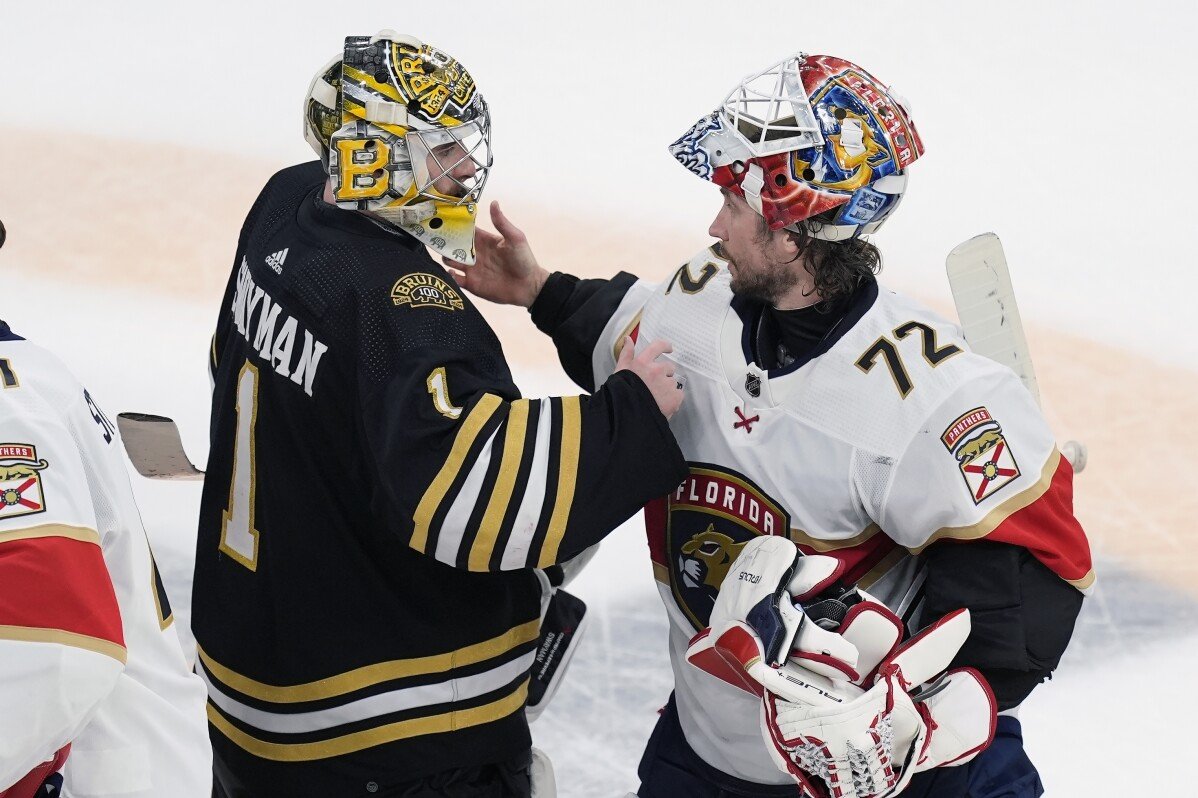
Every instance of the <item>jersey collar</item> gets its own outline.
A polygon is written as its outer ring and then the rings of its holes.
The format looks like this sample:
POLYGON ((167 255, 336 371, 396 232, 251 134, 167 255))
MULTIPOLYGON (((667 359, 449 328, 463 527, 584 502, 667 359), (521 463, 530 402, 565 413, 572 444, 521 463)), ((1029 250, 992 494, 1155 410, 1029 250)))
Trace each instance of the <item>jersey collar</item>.
POLYGON ((387 222, 367 216, 360 212, 342 209, 324 202, 320 196, 324 184, 322 183, 301 205, 299 216, 300 222, 334 229, 354 237, 367 237, 381 239, 400 244, 414 251, 424 247, 421 242, 398 227, 387 222))
POLYGON ((733 296, 723 322, 721 333, 721 357, 730 387, 749 405, 772 406, 782 403, 798 381, 789 378, 805 366, 825 354, 850 331, 874 305, 878 296, 877 281, 871 278, 856 293, 844 316, 821 343, 786 366, 767 370, 755 363, 753 357, 752 337, 765 309, 765 304, 759 301, 733 296))

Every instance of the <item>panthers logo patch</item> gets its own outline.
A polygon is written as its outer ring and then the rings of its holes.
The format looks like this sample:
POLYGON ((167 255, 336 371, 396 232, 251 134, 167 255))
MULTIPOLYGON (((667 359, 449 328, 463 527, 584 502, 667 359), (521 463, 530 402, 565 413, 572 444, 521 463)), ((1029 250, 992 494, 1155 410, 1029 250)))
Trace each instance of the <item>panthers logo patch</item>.
POLYGON ((0 521, 8 518, 45 512, 46 506, 42 485, 41 471, 50 465, 45 459, 38 459, 35 445, 20 443, 0 443, 0 521))
POLYGON ((985 407, 977 407, 958 417, 942 434, 941 439, 946 448, 957 460, 968 491, 975 504, 980 503, 1020 476, 1020 471, 1011 448, 1002 433, 1002 428, 985 407))
POLYGON ((670 585, 676 600, 697 630, 706 626, 719 589, 733 562, 748 541, 759 535, 787 535, 789 528, 789 515, 771 498, 749 479, 729 470, 704 464, 692 464, 689 475, 679 488, 665 498, 665 535, 663 556, 670 585))

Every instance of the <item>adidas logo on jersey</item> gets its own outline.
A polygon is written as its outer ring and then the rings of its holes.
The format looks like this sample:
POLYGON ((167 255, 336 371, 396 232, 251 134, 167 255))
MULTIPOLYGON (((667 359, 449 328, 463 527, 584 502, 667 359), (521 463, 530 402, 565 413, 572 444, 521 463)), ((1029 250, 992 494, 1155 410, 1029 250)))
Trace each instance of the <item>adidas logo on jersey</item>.
POLYGON ((282 250, 274 253, 266 257, 265 262, 277 273, 281 273, 283 265, 288 254, 289 248, 285 248, 282 250))

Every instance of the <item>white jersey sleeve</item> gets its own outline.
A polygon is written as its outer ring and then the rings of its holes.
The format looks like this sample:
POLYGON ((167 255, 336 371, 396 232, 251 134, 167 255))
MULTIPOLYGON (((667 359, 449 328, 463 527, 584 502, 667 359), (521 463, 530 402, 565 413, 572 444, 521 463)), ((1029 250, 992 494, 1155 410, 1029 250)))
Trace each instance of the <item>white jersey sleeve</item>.
POLYGON ((983 538, 1023 546, 1057 574, 1081 590, 1088 590, 1094 579, 1086 536, 1072 512, 1072 468, 1056 449, 1055 440, 1030 393, 1010 370, 997 367, 983 369, 950 392, 930 413, 892 469, 890 485, 873 511, 880 526, 900 545, 917 552, 939 540, 974 540, 983 538))
POLYGON ((618 358, 627 337, 632 336, 635 342, 638 337, 639 326, 644 306, 657 288, 655 284, 642 280, 637 280, 627 292, 605 326, 593 353, 594 385, 601 385, 614 372, 618 358))
POLYGON ((117 683, 126 661, 121 615, 104 557, 82 462, 70 431, 37 394, 14 387, 0 391, 0 707, 0 789, 9 787, 77 736, 117 683))
POLYGON ((0 530, 0 756, 3 779, 16 780, 70 741, 71 749, 62 770, 66 795, 120 795, 124 798, 207 798, 211 791, 211 756, 204 710, 205 688, 185 659, 132 492, 117 427, 65 367, 50 353, 12 334, 0 323, 0 530))

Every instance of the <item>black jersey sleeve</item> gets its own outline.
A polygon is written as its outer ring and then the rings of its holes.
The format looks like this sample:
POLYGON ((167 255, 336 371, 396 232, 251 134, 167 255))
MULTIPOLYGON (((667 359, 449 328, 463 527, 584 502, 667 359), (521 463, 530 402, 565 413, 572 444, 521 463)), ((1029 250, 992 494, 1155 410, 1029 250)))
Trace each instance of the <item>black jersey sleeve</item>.
POLYGON ((675 488, 686 475, 685 460, 648 388, 632 372, 618 372, 592 395, 523 399, 513 383, 497 341, 476 310, 463 299, 460 307, 391 307, 380 331, 364 337, 385 337, 391 344, 365 356, 372 362, 363 362, 362 420, 383 494, 413 548, 454 567, 482 571, 548 566, 568 559, 598 541, 649 501, 675 488))
POLYGON ((576 383, 588 391, 595 389, 592 365, 592 355, 608 322, 636 280, 635 276, 622 271, 611 279, 583 279, 556 271, 547 280, 530 311, 534 324, 543 332, 551 337, 557 349, 563 368, 576 383))
POLYGON ((1070 639, 1083 601, 1083 595, 1035 558, 1026 548, 992 541, 945 541, 928 548, 924 617, 932 620, 964 606, 970 610, 972 632, 953 662, 953 667, 968 666, 979 669, 990 683, 1001 711, 1018 705, 1057 667, 1070 639))

